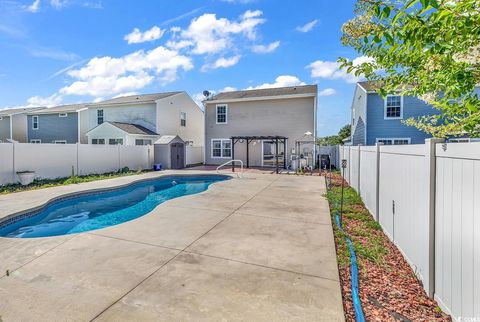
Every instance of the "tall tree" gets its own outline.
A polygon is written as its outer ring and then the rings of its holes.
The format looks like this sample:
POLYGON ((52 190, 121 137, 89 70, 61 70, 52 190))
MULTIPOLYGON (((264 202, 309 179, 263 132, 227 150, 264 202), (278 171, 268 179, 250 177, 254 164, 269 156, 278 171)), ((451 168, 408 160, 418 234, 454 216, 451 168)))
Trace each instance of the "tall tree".
POLYGON ((351 126, 348 124, 344 126, 339 130, 338 135, 335 135, 317 138, 317 144, 324 146, 339 145, 343 144, 343 140, 351 136, 351 126))
POLYGON ((437 137, 468 134, 472 136, 480 136, 480 99, 474 88, 480 84, 480 0, 410 0, 406 1, 386 0, 357 0, 355 11, 356 17, 344 24, 342 42, 371 59, 355 66, 348 60, 344 58, 339 59, 343 67, 357 75, 364 75, 367 79, 378 82, 380 95, 396 92, 406 95, 417 96, 442 112, 438 115, 406 120, 406 124, 414 126, 437 137))

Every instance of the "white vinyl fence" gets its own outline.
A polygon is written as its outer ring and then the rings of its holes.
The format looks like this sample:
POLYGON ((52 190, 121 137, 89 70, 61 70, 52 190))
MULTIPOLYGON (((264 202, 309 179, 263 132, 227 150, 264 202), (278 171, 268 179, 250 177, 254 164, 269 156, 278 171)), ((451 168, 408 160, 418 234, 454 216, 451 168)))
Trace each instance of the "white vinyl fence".
POLYGON ((73 174, 77 175, 98 174, 117 171, 127 166, 130 170, 149 169, 153 162, 153 147, 149 146, 98 145, 74 144, 39 144, 17 143, 0 143, 0 185, 18 182, 17 171, 35 171, 37 178, 52 178, 69 177, 73 174))
POLYGON ((203 147, 201 146, 191 146, 187 145, 186 147, 186 151, 185 162, 186 166, 195 165, 204 163, 204 156, 203 147))
POLYGON ((475 318, 480 322, 480 143, 443 143, 439 140, 431 139, 422 145, 384 146, 348 146, 340 147, 340 158, 348 160, 344 177, 360 195, 366 206, 382 227, 384 231, 402 252, 420 280, 428 294, 435 297, 441 307, 457 321, 475 318))

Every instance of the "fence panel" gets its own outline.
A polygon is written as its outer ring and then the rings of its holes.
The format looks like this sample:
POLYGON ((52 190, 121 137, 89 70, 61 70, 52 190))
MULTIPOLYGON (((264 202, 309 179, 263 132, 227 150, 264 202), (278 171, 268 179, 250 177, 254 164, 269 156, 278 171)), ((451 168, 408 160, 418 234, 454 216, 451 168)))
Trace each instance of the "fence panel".
POLYGON ((186 159, 185 157, 186 166, 198 164, 203 164, 204 160, 204 158, 203 147, 199 146, 191 146, 187 145, 186 148, 186 159))
POLYGON ((377 203, 377 146, 365 146, 360 148, 360 195, 365 204, 366 207, 375 218, 377 218, 377 211, 376 207, 377 203))
POLYGON ((15 176, 14 172, 13 155, 13 144, 7 143, 0 143, 0 185, 7 184, 13 182, 15 176))
POLYGON ((359 182, 360 178, 359 176, 360 174, 360 146, 351 146, 350 149, 350 186, 356 190, 358 193, 360 190, 359 182))
POLYGON ((120 168, 127 167, 132 170, 137 170, 148 169, 152 166, 151 157, 153 154, 153 146, 119 146, 120 168))
POLYGON ((78 147, 78 175, 98 174, 117 171, 121 168, 119 160, 119 146, 115 145, 88 145, 80 144, 78 147))
POLYGON ((436 181, 435 246, 435 298, 443 309, 451 314, 454 319, 466 321, 480 319, 480 160, 480 143, 458 143, 454 144, 436 144, 436 181))

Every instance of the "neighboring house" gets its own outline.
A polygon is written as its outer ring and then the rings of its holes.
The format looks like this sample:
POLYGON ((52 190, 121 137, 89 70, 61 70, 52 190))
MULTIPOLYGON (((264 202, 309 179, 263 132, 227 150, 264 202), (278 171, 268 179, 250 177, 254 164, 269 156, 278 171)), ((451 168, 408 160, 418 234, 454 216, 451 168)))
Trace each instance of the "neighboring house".
POLYGON ((106 121, 86 133, 89 144, 128 145, 151 145, 159 138, 158 134, 140 125, 127 123, 113 122, 106 121))
POLYGON ((205 111, 205 163, 215 165, 222 164, 231 159, 239 159, 247 163, 247 146, 249 158, 248 162, 250 166, 262 166, 266 167, 275 166, 277 154, 275 137, 286 138, 285 145, 281 138, 278 144, 278 156, 282 166, 287 167, 291 165, 291 157, 294 153, 310 157, 310 161, 314 160, 315 148, 313 144, 301 146, 300 151, 295 151, 296 145, 296 140, 303 138, 307 132, 315 138, 316 128, 317 85, 312 85, 302 86, 239 91, 220 93, 204 101, 205 111), (232 142, 231 137, 244 137, 236 139, 232 142))
MULTIPOLYGON (((170 92, 168 93, 163 93, 127 96, 116 98, 98 103, 90 104, 89 111, 88 128, 91 130, 88 136, 88 142, 104 142, 109 145, 110 139, 115 139, 118 134, 118 126, 108 126, 100 128, 94 131, 93 129, 105 122, 130 124, 132 126, 139 126, 149 131, 157 137, 164 135, 177 135, 190 145, 202 145, 204 140, 204 116, 202 111, 198 105, 194 102, 186 92, 170 92)), ((141 142, 136 140, 128 140, 126 137, 122 144, 136 144, 141 142)))
POLYGON ((423 144, 426 138, 430 138, 432 136, 413 127, 403 124, 402 121, 412 117, 415 118, 426 115, 438 114, 438 111, 418 98, 410 96, 392 95, 388 95, 384 100, 376 91, 375 83, 370 82, 360 82, 356 84, 352 105, 352 128, 351 145, 374 145, 378 142, 388 145, 395 144, 423 144))
POLYGON ((85 134, 88 130, 87 126, 88 114, 88 104, 77 104, 73 105, 65 105, 48 108, 28 113, 28 143, 48 143, 63 144, 86 143, 88 142, 85 134))
POLYGON ((10 109, 0 110, 0 143, 4 142, 15 141, 22 143, 27 143, 27 113, 39 110, 44 108, 38 108, 16 108, 10 109))

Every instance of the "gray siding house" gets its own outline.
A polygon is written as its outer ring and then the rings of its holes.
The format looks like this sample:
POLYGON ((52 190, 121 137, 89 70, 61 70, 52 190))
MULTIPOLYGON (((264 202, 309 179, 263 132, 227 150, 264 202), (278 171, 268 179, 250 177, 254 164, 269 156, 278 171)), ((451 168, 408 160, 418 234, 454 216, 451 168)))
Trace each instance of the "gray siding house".
POLYGON ((88 119, 88 105, 81 104, 75 105, 67 105, 48 108, 29 113, 27 117, 28 139, 28 143, 48 143, 65 144, 88 143, 85 133, 88 119))
POLYGON ((430 138, 430 135, 415 128, 410 126, 404 125, 401 121, 412 117, 416 118, 425 115, 430 115, 437 114, 440 112, 416 97, 395 95, 388 95, 384 100, 376 91, 375 85, 370 82, 360 82, 356 84, 351 110, 352 112, 352 128, 351 145, 374 145, 378 142, 388 145, 395 144, 423 144, 426 138, 430 138))
POLYGON ((22 143, 27 143, 27 113, 39 110, 44 108, 14 108, 12 109, 8 109, 0 110, 0 143, 4 142, 15 141, 22 143))
POLYGON ((218 165, 231 160, 234 152, 234 159, 239 159, 247 164, 247 148, 248 146, 249 165, 257 167, 272 167, 276 165, 276 141, 265 137, 279 137, 286 138, 285 144, 280 141, 278 148, 278 156, 282 166, 287 167, 291 165, 291 156, 295 154, 309 156, 312 163, 315 155, 315 145, 302 145, 301 151, 294 151, 297 147, 296 141, 308 133, 314 138, 316 131, 317 85, 311 85, 302 86, 239 91, 220 93, 204 101, 205 111, 205 164, 218 165), (237 136, 250 137, 250 139, 238 139, 232 142, 232 138, 237 136), (234 142, 234 151, 231 150, 234 142))

